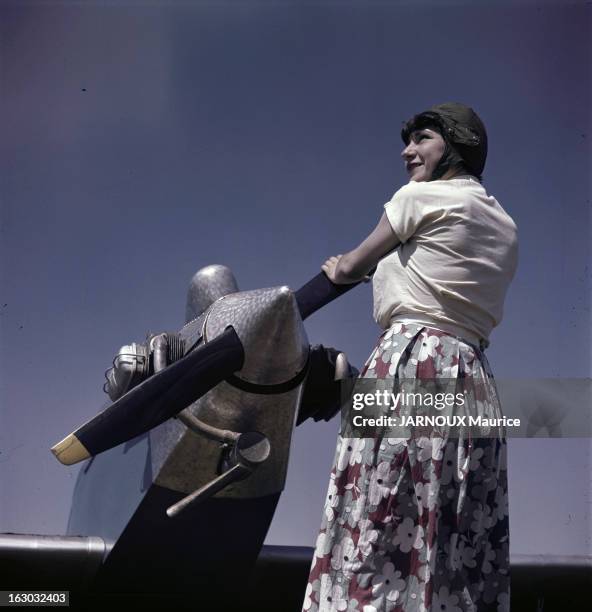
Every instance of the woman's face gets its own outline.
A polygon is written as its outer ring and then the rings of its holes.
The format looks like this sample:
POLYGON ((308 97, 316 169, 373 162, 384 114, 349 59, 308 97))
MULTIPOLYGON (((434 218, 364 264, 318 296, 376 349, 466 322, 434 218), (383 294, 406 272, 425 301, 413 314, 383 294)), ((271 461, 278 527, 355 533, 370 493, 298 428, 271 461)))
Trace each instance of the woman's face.
POLYGON ((411 181, 419 182, 424 181, 429 181, 445 150, 445 142, 441 135, 436 131, 428 128, 411 131, 409 143, 403 150, 401 154, 405 162, 405 167, 411 181))

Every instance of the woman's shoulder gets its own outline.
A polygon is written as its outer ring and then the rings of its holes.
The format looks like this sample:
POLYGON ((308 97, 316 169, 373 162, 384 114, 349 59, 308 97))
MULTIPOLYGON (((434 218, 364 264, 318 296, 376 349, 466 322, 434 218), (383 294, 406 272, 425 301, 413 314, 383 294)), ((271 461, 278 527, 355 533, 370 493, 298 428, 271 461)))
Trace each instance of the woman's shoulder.
POLYGON ((416 199, 431 199, 434 197, 440 197, 448 191, 446 186, 439 185, 436 183, 444 183, 447 181, 431 181, 427 182, 423 181, 419 182, 411 181, 410 182, 400 187, 394 194, 392 199, 407 199, 411 198, 416 199))
POLYGON ((419 182, 411 181, 398 189, 392 197, 392 201, 403 200, 411 200, 428 203, 454 201, 469 198, 473 195, 485 195, 485 191, 480 182, 476 179, 470 180, 464 177, 446 180, 423 181, 419 182))

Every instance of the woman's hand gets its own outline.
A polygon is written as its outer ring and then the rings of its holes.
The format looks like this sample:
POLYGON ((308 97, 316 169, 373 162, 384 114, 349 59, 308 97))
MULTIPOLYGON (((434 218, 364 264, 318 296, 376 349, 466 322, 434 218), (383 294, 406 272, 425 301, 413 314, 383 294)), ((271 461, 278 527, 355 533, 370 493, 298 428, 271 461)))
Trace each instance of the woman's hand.
POLYGON ((336 273, 338 264, 340 259, 343 256, 341 255, 333 256, 326 260, 324 264, 321 266, 321 270, 326 274, 330 281, 336 284, 345 284, 337 280, 336 273))
POLYGON ((365 280, 365 277, 361 278, 352 278, 343 268, 343 255, 339 255, 331 257, 322 265, 321 269, 334 284, 343 285, 356 283, 361 280, 365 280))

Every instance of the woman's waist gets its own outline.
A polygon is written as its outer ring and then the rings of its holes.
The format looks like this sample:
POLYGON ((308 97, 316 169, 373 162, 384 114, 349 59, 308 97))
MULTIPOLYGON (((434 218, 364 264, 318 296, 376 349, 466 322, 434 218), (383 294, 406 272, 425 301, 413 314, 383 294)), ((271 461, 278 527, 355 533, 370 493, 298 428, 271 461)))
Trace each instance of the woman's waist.
POLYGON ((390 319, 389 327, 397 323, 422 325, 435 328, 452 335, 483 350, 489 346, 489 341, 485 338, 480 337, 478 334, 460 325, 441 320, 422 313, 398 313, 390 319))

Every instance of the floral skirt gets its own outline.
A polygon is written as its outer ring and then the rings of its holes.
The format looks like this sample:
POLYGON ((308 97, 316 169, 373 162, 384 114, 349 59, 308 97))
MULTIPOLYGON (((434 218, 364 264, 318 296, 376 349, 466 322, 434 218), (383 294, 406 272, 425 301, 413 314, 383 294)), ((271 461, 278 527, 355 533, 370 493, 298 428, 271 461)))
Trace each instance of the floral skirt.
MULTIPOLYGON (((303 606, 305 612, 353 611, 368 612, 500 612, 509 610, 509 534, 505 437, 444 436, 433 433, 422 437, 394 438, 338 438, 320 532, 318 537, 303 606)), ((362 378, 425 379, 454 379, 458 390, 476 386, 487 391, 467 408, 474 415, 502 416, 490 367, 483 353, 476 347, 437 329, 416 325, 396 323, 383 334, 361 373, 362 378)))

